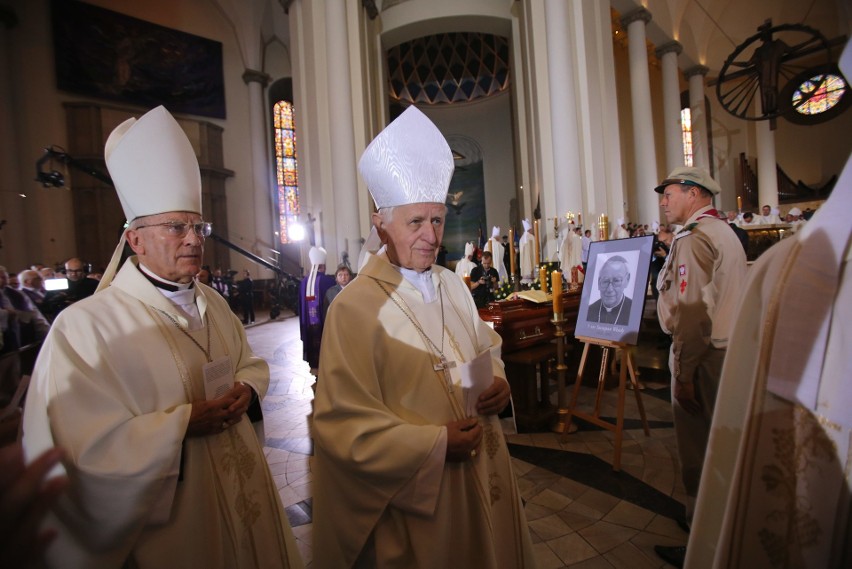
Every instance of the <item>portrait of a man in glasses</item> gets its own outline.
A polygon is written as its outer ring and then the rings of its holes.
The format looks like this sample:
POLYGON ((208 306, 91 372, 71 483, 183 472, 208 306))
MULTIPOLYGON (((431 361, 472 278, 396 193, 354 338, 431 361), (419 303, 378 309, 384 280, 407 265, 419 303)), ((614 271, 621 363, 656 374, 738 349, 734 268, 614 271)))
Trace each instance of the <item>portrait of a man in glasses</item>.
POLYGON ((598 275, 597 286, 600 296, 598 300, 590 304, 587 314, 587 321, 627 326, 629 322, 632 303, 631 298, 626 295, 625 291, 630 284, 631 276, 628 260, 619 255, 615 255, 606 259, 598 275))

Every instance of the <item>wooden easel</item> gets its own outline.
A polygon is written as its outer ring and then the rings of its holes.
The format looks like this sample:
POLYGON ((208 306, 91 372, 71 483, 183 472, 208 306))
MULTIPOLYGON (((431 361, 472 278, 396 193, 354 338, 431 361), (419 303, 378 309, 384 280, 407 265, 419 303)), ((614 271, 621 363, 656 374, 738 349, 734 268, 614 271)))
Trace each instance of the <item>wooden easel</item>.
MULTIPOLYGON (((567 426, 570 427, 572 418, 575 417, 615 432, 613 468, 616 472, 620 470, 621 451, 623 435, 624 411, 626 384, 628 373, 635 396, 646 436, 651 436, 643 405, 639 385, 634 371, 632 356, 626 344, 584 337, 577 337, 584 345, 571 400, 567 410, 567 426), (576 405, 582 381, 583 374, 590 345, 597 345, 602 347, 602 355, 595 401, 594 409, 592 414, 576 410, 576 405), (607 367, 610 351, 616 348, 622 348, 622 354, 619 378, 616 424, 611 423, 600 418, 600 407, 607 371, 607 367)), ((568 431, 567 427, 563 434, 563 442, 568 431)))

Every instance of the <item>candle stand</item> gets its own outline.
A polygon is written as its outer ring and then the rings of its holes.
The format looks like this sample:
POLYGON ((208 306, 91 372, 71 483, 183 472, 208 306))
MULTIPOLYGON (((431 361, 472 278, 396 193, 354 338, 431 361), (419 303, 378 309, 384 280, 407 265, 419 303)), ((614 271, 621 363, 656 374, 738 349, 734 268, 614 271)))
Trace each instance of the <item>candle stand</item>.
POLYGON ((567 366, 565 363, 565 332, 563 328, 566 321, 564 318, 564 313, 556 313, 551 321, 556 329, 554 336, 555 337, 557 356, 557 366, 556 364, 557 378, 558 402, 556 414, 551 429, 554 433, 565 433, 566 428, 574 427, 572 432, 577 430, 575 425, 569 425, 570 420, 568 407, 566 381, 567 366))

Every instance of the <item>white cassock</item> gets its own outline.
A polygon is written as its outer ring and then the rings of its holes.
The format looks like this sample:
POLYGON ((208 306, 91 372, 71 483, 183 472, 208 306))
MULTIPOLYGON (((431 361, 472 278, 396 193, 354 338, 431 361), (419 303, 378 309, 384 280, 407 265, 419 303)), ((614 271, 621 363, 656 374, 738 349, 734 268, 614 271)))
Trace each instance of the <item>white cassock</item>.
POLYGON ((219 293, 204 285, 195 285, 195 301, 205 327, 183 333, 164 314, 170 315, 186 330, 188 319, 139 272, 132 257, 121 269, 110 287, 64 310, 54 323, 36 361, 24 413, 24 450, 29 461, 56 444, 67 451, 66 467, 72 484, 43 524, 58 531, 57 539, 46 550, 47 566, 65 569, 196 567, 228 569, 302 567, 302 562, 261 446, 247 416, 220 434, 184 439, 191 411, 190 401, 205 399, 201 368, 209 361, 195 342, 208 348, 213 360, 229 356, 236 380, 251 386, 261 398, 266 392, 270 378, 267 364, 250 351, 243 328, 219 293))
POLYGON ((852 229, 847 218, 852 204, 852 165, 848 164, 829 199, 804 228, 765 252, 751 269, 738 317, 729 341, 712 426, 686 559, 685 568, 749 569, 783 567, 818 569, 852 567, 852 454, 852 356, 852 229))
POLYGON ((628 230, 620 225, 616 226, 611 235, 611 239, 622 239, 630 237, 628 230))
POLYGON ((768 215, 759 215, 755 214, 751 225, 765 225, 778 224, 783 223, 781 219, 777 214, 771 213, 768 215))
POLYGON ((508 280, 508 273, 503 260, 505 248, 502 243, 499 237, 491 237, 488 242, 486 248, 490 247, 490 251, 492 252, 493 260, 493 266, 498 272, 500 281, 502 282, 508 280))
POLYGON ((582 267, 582 238, 573 231, 569 229, 561 243, 559 259, 561 269, 563 276, 567 281, 571 281, 571 268, 578 266, 582 267))
POLYGON ((463 256, 457 263, 455 269, 455 273, 460 276, 470 275, 473 269, 477 266, 474 262, 470 260, 463 256))
POLYGON ((319 569, 335 569, 356 566, 444 568, 454 567, 522 569, 535 566, 531 542, 507 447, 496 415, 478 417, 485 434, 477 457, 465 462, 445 462, 447 423, 465 418, 463 390, 460 385, 460 365, 483 353, 491 362, 493 375, 504 380, 500 337, 480 319, 472 297, 462 281, 437 265, 429 275, 436 298, 430 303, 382 254, 372 255, 355 280, 343 290, 330 307, 326 323, 313 422, 314 451, 313 484, 313 566, 319 569), (439 352, 457 365, 450 369, 451 378, 433 367, 441 362, 439 352))
POLYGON ((534 273, 536 269, 535 264, 535 236, 529 231, 525 231, 519 240, 519 252, 521 275, 522 279, 530 281, 535 279, 534 273))

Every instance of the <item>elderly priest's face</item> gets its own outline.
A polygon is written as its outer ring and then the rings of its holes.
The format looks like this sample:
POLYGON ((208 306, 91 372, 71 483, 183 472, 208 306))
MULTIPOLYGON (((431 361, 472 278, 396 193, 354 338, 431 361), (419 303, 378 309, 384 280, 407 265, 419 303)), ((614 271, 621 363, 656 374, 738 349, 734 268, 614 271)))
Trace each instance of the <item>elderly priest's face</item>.
POLYGON ((127 241, 142 263, 161 278, 178 283, 189 283, 200 270, 202 263, 204 238, 203 231, 197 231, 197 224, 202 223, 201 215, 190 212, 168 212, 139 218, 132 222, 127 232, 127 241))
POLYGON ((443 237, 446 207, 443 203, 418 203, 399 206, 374 214, 373 220, 383 243, 387 243, 387 250, 390 261, 398 266, 422 272, 428 270, 436 260, 437 253, 443 237))

